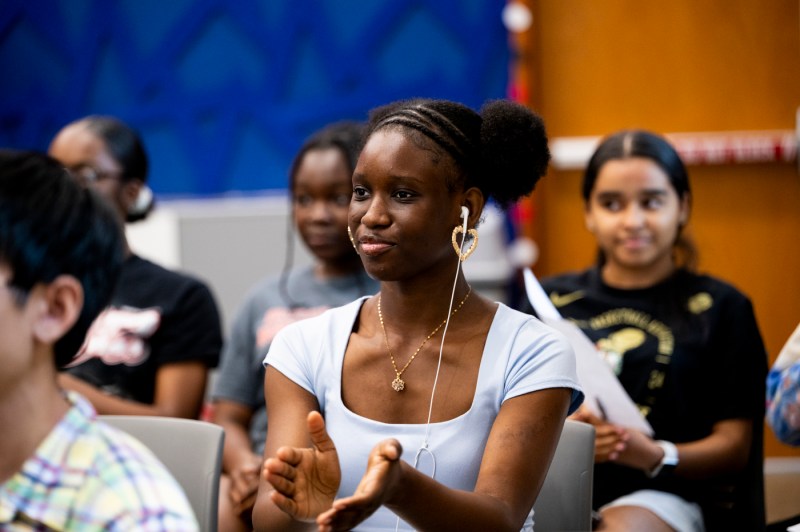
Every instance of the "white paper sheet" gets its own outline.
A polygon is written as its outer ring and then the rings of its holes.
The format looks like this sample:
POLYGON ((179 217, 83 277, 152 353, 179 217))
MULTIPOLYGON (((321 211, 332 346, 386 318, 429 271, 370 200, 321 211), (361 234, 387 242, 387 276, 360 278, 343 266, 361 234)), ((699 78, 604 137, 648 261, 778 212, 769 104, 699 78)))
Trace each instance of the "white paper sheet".
POLYGON ((527 296, 537 314, 542 321, 566 336, 575 351, 578 377, 585 395, 585 403, 588 408, 611 423, 638 430, 652 437, 653 429, 637 408, 609 366, 598 354, 595 345, 575 324, 563 318, 546 294, 531 270, 527 267, 523 272, 527 296))

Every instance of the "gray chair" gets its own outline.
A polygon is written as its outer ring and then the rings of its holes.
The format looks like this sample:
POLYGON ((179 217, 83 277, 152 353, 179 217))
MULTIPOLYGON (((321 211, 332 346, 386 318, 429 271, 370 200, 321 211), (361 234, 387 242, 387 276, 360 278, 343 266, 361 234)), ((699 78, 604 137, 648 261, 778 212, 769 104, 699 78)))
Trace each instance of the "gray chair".
POLYGON ((220 426, 203 421, 169 417, 145 416, 104 415, 99 417, 100 420, 133 436, 149 448, 168 469, 184 490, 195 514, 202 531, 216 532, 218 523, 218 503, 219 481, 221 472, 224 431, 220 426))
POLYGON ((595 428, 587 423, 570 420, 566 420, 556 451, 544 483, 534 506, 534 531, 540 532, 591 531, 592 496, 595 428))

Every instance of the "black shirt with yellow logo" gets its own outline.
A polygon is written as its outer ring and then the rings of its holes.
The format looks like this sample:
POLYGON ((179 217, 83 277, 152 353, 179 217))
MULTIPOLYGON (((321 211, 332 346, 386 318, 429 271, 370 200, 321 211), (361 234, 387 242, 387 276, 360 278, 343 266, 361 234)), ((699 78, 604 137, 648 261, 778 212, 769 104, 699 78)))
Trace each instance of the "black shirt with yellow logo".
POLYGON ((754 420, 753 448, 747 470, 729 477, 699 481, 672 476, 650 479, 640 471, 612 463, 598 464, 595 469, 594 500, 597 508, 623 495, 641 489, 654 489, 672 492, 699 503, 704 511, 707 529, 713 530, 732 522, 740 529, 764 528, 762 463, 763 457, 762 440, 767 356, 750 301, 734 287, 715 278, 680 270, 664 282, 645 289, 624 290, 612 288, 603 282, 596 267, 586 271, 543 280, 542 285, 561 314, 576 323, 593 342, 655 431, 654 439, 679 443, 699 440, 709 435, 715 422, 728 419, 745 418, 754 420))

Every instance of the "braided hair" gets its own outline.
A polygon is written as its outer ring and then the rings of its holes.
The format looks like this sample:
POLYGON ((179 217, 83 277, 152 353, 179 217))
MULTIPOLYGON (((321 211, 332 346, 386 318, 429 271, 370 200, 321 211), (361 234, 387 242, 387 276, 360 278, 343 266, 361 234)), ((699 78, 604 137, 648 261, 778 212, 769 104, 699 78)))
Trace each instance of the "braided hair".
POLYGON ((541 117, 522 105, 506 100, 495 100, 487 102, 478 113, 459 103, 443 100, 415 99, 396 102, 371 111, 365 139, 380 130, 388 128, 404 129, 409 139, 420 147, 449 157, 457 171, 445 183, 451 191, 477 186, 487 198, 491 197, 499 206, 504 207, 531 193, 539 179, 546 173, 550 158, 545 127, 541 117))

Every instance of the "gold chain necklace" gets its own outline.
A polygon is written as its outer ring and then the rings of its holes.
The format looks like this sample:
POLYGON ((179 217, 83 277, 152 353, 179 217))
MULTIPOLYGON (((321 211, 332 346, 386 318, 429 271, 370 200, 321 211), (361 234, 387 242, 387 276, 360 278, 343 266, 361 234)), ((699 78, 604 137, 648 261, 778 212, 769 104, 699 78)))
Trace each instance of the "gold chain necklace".
MULTIPOLYGON (((378 313, 386 347, 390 357, 393 368, 396 374, 396 378, 392 382, 392 388, 397 392, 403 391, 405 387, 405 383, 401 376, 430 338, 434 336, 447 321, 446 317, 423 341, 414 353, 405 364, 402 369, 398 370, 395 359, 390 348, 388 338, 385 327, 381 309, 381 296, 379 293, 378 304, 378 313)), ((469 297, 472 289, 470 285, 468 291, 451 315, 455 315, 461 308, 469 297)))

